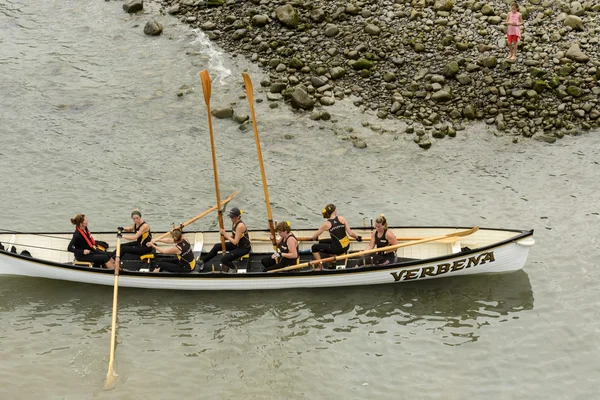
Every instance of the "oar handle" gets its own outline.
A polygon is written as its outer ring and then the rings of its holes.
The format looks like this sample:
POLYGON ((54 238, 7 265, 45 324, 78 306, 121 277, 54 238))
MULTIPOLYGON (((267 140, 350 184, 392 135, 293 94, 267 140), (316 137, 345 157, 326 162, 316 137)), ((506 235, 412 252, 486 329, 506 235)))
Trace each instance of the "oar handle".
MULTIPOLYGON (((161 240, 168 236, 172 233, 174 229, 181 229, 187 226, 201 218, 214 211, 218 208, 217 205, 215 205, 195 217, 172 229, 158 237, 156 240, 161 240)), ((221 206, 223 206, 232 200, 240 191, 234 191, 225 199, 221 202, 221 206)))

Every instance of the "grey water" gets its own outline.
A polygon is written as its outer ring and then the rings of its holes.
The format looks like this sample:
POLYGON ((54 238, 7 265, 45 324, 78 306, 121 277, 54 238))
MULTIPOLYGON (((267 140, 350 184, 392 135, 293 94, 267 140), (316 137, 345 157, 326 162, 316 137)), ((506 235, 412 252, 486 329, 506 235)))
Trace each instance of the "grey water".
MULTIPOLYGON (((172 17, 159 15, 157 5, 147 1, 145 13, 129 17, 118 2, 69 0, 36 2, 0 0, 0 229, 53 232, 72 230, 69 219, 81 211, 87 214, 92 231, 106 231, 127 223, 131 209, 140 208, 153 229, 164 229, 195 216, 216 203, 206 110, 198 72, 208 68, 212 78, 211 108, 232 105, 239 114, 249 114, 240 72, 248 70, 254 84, 258 126, 274 219, 291 221, 292 227, 316 227, 321 221, 319 210, 330 201, 355 225, 384 212, 392 225, 443 225, 535 229, 536 243, 522 272, 385 286, 308 290, 188 293, 121 288, 119 296, 116 361, 120 379, 114 391, 102 391, 108 365, 112 288, 19 277, 0 276, 0 398, 9 399, 251 398, 582 399, 597 398, 600 367, 598 264, 600 249, 600 136, 597 131, 563 139, 552 145, 533 141, 519 144, 476 124, 423 152, 403 130, 403 122, 382 121, 355 108, 350 98, 331 107, 332 121, 312 121, 306 113, 293 112, 282 104, 271 110, 259 83, 266 75, 243 58, 227 54, 172 17), (165 27, 163 36, 150 39, 141 32, 150 15, 156 17, 165 27), (348 138, 354 134, 368 142, 368 149, 355 149, 348 138), (180 98, 176 94, 183 84, 195 89, 180 98)), ((221 196, 242 189, 231 205, 240 207, 250 228, 266 228, 266 207, 252 128, 241 132, 233 121, 213 119, 221 196)), ((196 229, 215 229, 216 214, 193 224, 196 229)))

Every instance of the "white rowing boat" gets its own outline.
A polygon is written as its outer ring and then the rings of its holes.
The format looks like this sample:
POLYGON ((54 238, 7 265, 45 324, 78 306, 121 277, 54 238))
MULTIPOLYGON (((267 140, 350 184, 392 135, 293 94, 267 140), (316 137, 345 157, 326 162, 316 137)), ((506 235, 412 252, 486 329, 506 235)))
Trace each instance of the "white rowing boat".
MULTIPOLYGON (((152 265, 147 267, 139 260, 124 261, 120 276, 120 286, 156 289, 191 290, 238 290, 333 287, 411 282, 455 276, 508 272, 522 269, 527 259, 530 247, 534 245, 533 231, 482 228, 466 236, 458 236, 465 233, 465 228, 433 227, 396 227, 391 229, 398 237, 400 246, 396 251, 397 256, 393 263, 383 266, 375 266, 370 263, 368 255, 337 260, 333 269, 314 270, 310 267, 286 272, 271 273, 261 272, 260 259, 272 253, 272 246, 268 239, 268 231, 253 231, 250 235, 253 250, 249 257, 236 262, 238 273, 220 273, 218 257, 209 262, 205 272, 180 274, 150 272, 152 265)), ((114 271, 73 264, 73 254, 66 251, 72 233, 1 233, 0 241, 7 249, 0 252, 0 275, 18 275, 113 286, 114 271), (8 251, 15 246, 17 253, 8 251), (31 256, 21 254, 25 249, 31 256)), ((196 253, 208 251, 219 239, 219 232, 187 232, 186 236, 193 246, 196 253)), ((312 241, 300 241, 301 262, 313 260, 309 251, 312 241)), ((117 234, 111 233, 95 234, 96 239, 104 241, 114 248, 117 234)), ((351 242, 350 256, 359 252, 368 244, 364 242, 351 242)), ((370 228, 352 228, 358 234, 368 238, 374 231, 370 228)), ((297 237, 311 235, 315 230, 296 230, 297 237)))

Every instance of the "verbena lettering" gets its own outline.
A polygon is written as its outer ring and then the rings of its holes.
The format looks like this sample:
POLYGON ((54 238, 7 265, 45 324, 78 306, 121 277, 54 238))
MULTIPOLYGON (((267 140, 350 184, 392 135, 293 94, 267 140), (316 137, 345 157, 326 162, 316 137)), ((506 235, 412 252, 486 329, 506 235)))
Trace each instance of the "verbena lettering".
POLYGON ((451 263, 443 263, 433 266, 409 269, 404 269, 397 272, 392 272, 391 274, 396 282, 419 279, 427 277, 432 277, 464 269, 473 267, 495 261, 494 252, 486 252, 478 255, 457 260, 451 263))

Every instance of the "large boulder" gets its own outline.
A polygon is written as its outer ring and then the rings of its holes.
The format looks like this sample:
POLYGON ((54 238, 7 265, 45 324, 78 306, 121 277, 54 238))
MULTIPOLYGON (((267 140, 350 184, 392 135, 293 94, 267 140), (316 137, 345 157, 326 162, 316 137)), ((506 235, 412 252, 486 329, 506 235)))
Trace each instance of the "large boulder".
POLYGON ((573 43, 569 48, 565 55, 568 58, 575 61, 583 63, 587 62, 591 58, 582 52, 578 44, 579 43, 573 43))
POLYGON ((330 37, 334 37, 338 35, 340 31, 336 24, 328 24, 325 26, 325 30, 324 32, 325 36, 330 37))
POLYGON ((285 26, 289 28, 297 28, 299 21, 299 17, 298 12, 291 4, 287 4, 276 8, 275 12, 278 20, 285 26))
POLYGON ((153 19, 150 19, 146 24, 144 28, 144 32, 146 35, 157 36, 161 34, 163 30, 163 29, 162 25, 153 19))
POLYGON ((260 27, 267 25, 268 21, 269 21, 268 16, 259 14, 257 14, 253 16, 251 22, 253 26, 260 27))
POLYGON ((458 62, 454 61, 449 62, 444 68, 442 74, 446 77, 451 78, 457 75, 459 71, 459 66, 458 62))
POLYGON ((584 16, 585 12, 584 8, 581 3, 577 1, 572 1, 574 2, 571 2, 569 7, 569 11, 571 15, 580 16, 584 16))
POLYGON ((315 8, 317 9, 313 9, 310 15, 311 19, 316 22, 322 22, 326 17, 326 12, 321 8, 315 8))
POLYGON ((471 77, 467 74, 459 74, 461 75, 457 75, 456 79, 463 85, 467 85, 471 83, 472 81, 471 77))
POLYGON ((496 57, 492 56, 490 57, 483 58, 479 60, 480 64, 487 68, 495 68, 497 65, 497 61, 496 57))
POLYGON ((216 108, 212 110, 211 111, 211 115, 212 115, 217 118, 221 119, 230 118, 233 116, 234 112, 233 108, 229 107, 224 107, 222 108, 216 108))
POLYGON ((373 24, 367 24, 364 29, 365 33, 369 33, 368 34, 373 36, 377 36, 381 33, 381 29, 377 26, 373 24))
POLYGON ((123 5, 123 9, 128 13, 135 13, 143 10, 143 0, 127 0, 123 5))
POLYGON ((568 86, 566 90, 567 93, 572 96, 577 98, 582 96, 583 94, 583 92, 579 87, 575 86, 568 86))
POLYGON ((434 4, 433 9, 436 11, 451 11, 453 6, 453 1, 451 0, 437 0, 434 4))
POLYGON ((492 5, 485 3, 481 9, 481 13, 484 15, 488 16, 496 14, 494 8, 491 6, 492 5))
POLYGON ((443 90, 440 90, 432 94, 431 99, 437 102, 444 102, 449 100, 452 99, 452 95, 448 92, 443 90))
POLYGON ((296 108, 308 110, 313 108, 315 103, 316 103, 316 99, 311 96, 301 87, 296 87, 292 93, 290 98, 292 106, 296 108))
POLYGON ((577 16, 573 15, 568 15, 564 20, 564 24, 574 29, 574 30, 583 31, 584 29, 583 22, 581 18, 577 16))
POLYGON ((345 75, 345 69, 341 67, 333 67, 332 69, 331 67, 330 74, 332 79, 336 79, 340 78, 345 75))
POLYGON ((362 58, 351 64, 352 68, 356 70, 361 70, 370 69, 373 67, 373 63, 369 60, 362 58))
POLYGON ((476 113, 475 108, 471 105, 466 105, 463 110, 463 113, 462 113, 465 118, 470 119, 470 120, 475 119, 476 115, 476 113))

